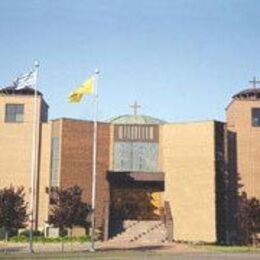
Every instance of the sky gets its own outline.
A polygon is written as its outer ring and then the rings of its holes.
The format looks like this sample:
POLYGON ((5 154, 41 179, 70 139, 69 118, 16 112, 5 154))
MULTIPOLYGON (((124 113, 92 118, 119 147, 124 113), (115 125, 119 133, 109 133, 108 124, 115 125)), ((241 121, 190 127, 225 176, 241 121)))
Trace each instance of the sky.
POLYGON ((117 115, 133 113, 129 106, 136 100, 141 106, 139 113, 149 115, 172 122, 180 122, 216 119, 221 121, 225 120, 225 109, 234 94, 251 86, 248 82, 253 76, 260 77, 260 1, 256 0, 117 0, 41 0, 0 0, 0 86, 7 86, 21 73, 29 72, 33 67, 34 60, 38 60, 40 64, 38 86, 50 107, 49 115, 50 119, 63 117, 85 119, 93 119, 93 97, 87 96, 81 104, 68 104, 67 99, 68 93, 92 74, 95 69, 100 69, 99 86, 99 120, 106 120, 117 115))

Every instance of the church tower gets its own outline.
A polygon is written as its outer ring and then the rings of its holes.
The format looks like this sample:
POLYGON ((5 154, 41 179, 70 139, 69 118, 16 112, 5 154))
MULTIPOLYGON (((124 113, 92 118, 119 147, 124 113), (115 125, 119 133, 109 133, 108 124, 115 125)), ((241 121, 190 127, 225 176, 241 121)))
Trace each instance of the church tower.
MULTIPOLYGON (((28 87, 17 89, 10 87, 0 89, 0 144, 1 150, 0 171, 1 175, 0 186, 2 188, 11 186, 23 186, 25 194, 25 201, 30 203, 32 188, 31 189, 32 153, 33 110, 34 94, 34 89, 28 87)), ((42 94, 38 90, 37 95, 37 109, 36 120, 37 124, 36 139, 36 156, 35 169, 36 201, 34 206, 35 210, 35 228, 42 224, 47 220, 48 201, 48 196, 45 191, 49 181, 49 165, 50 157, 49 144, 50 126, 48 123, 48 106, 44 99, 42 94)))
POLYGON ((234 95, 231 102, 226 109, 226 118, 228 134, 230 138, 229 143, 232 139, 233 158, 231 158, 235 165, 236 172, 240 178, 243 185, 243 189, 249 197, 255 197, 260 198, 260 147, 260 88, 255 87, 258 82, 255 78, 249 83, 253 83, 253 87, 242 91, 234 95))

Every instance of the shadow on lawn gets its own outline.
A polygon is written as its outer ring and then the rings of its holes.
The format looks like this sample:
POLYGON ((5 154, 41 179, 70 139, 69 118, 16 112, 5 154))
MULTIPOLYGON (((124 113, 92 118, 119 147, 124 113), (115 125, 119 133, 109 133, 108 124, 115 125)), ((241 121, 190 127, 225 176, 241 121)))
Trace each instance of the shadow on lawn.
POLYGON ((0 248, 0 254, 7 253, 15 253, 24 252, 29 249, 28 248, 27 246, 20 247, 22 246, 14 246, 12 247, 0 248))
POLYGON ((146 245, 144 246, 138 246, 132 247, 134 246, 126 247, 128 246, 122 247, 109 247, 103 248, 99 248, 96 250, 100 252, 111 251, 122 251, 126 250, 131 251, 147 251, 156 250, 165 249, 170 246, 160 245, 146 245))

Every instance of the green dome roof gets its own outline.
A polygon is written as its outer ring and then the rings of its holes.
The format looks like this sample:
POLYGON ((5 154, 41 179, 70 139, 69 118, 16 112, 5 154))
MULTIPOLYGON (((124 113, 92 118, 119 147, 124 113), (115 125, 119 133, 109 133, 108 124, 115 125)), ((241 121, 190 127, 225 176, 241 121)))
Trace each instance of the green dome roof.
POLYGON ((132 115, 126 114, 128 115, 123 115, 115 117, 109 120, 110 123, 115 124, 162 124, 166 123, 166 121, 156 118, 150 116, 142 115, 132 115))

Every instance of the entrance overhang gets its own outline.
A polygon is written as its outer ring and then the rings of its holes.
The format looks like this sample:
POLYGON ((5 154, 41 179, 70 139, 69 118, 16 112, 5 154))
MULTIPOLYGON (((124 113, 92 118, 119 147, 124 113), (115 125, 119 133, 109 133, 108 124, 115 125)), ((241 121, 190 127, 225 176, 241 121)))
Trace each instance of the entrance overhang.
POLYGON ((116 171, 108 171, 107 175, 107 179, 112 186, 125 187, 132 187, 153 188, 157 188, 160 190, 164 190, 164 172, 148 172, 116 171))

